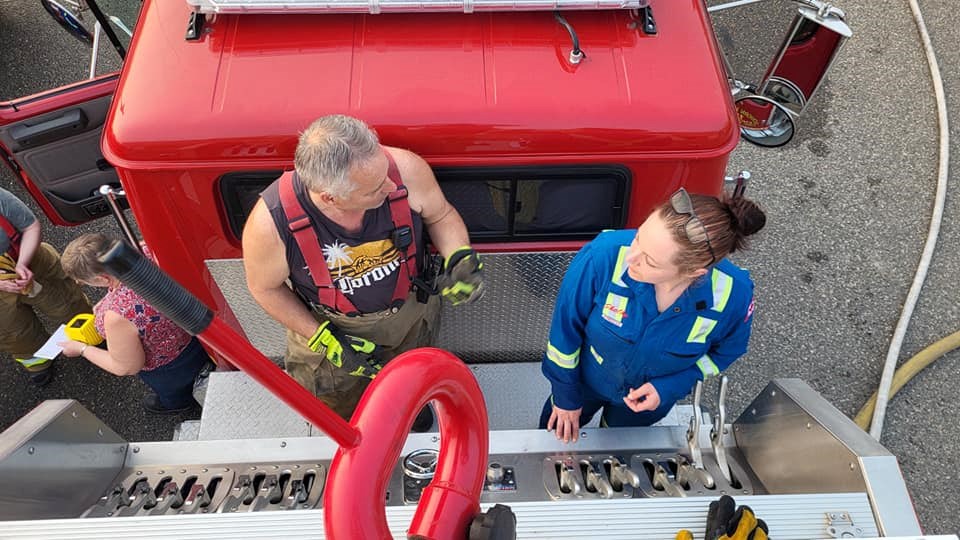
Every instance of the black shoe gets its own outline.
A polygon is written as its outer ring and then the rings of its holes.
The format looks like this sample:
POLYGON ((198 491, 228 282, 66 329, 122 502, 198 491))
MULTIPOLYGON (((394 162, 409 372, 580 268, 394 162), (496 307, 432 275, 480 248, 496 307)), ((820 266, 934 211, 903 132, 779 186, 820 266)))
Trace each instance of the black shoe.
POLYGON ((43 387, 47 385, 52 381, 54 373, 54 368, 53 361, 49 361, 44 364, 45 368, 35 371, 28 371, 32 383, 38 387, 43 387))
POLYGON ((433 427, 434 421, 434 416, 429 405, 426 405, 417 416, 411 428, 411 431, 420 433, 429 431, 433 427))
POLYGON ((165 408, 160 404, 158 396, 154 393, 150 393, 145 395, 142 401, 142 406, 144 410, 151 414, 164 415, 172 415, 190 411, 194 409, 197 405, 193 402, 183 407, 177 408, 165 408))

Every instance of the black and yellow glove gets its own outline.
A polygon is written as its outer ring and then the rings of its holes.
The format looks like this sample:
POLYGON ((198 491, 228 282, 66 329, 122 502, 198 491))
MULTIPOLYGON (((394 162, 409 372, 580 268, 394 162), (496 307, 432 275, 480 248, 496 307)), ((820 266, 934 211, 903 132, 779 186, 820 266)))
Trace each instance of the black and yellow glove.
MULTIPOLYGON (((709 504, 704 540, 767 540, 769 531, 767 525, 763 520, 757 519, 750 507, 743 505, 737 507, 733 498, 725 494, 719 499, 709 504)), ((693 540, 692 532, 685 530, 680 530, 676 535, 675 540, 693 540)))
POLYGON ((323 352, 327 360, 337 367, 348 370, 350 375, 373 379, 383 367, 379 359, 380 349, 374 342, 347 334, 328 321, 324 321, 318 328, 314 335, 308 340, 307 345, 313 352, 323 352))
POLYGON ((19 279, 19 276, 16 272, 16 261, 10 257, 5 253, 0 253, 0 279, 11 279, 9 280, 19 279))
POLYGON ((454 251, 445 261, 444 272, 440 279, 440 291, 443 297, 455 305, 465 304, 479 300, 483 296, 484 288, 483 265, 478 254, 469 246, 463 246, 454 251))

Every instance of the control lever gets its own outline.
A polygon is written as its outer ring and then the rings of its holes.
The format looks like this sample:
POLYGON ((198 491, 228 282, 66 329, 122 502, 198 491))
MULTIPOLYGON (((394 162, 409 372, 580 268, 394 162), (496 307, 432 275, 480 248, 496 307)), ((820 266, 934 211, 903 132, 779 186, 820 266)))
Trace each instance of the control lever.
POLYGON ((282 495, 278 479, 276 475, 268 475, 264 480, 260 488, 259 493, 250 505, 249 512, 258 511, 270 505, 274 501, 278 501, 282 495))
POLYGON ((579 471, 569 462, 563 462, 559 472, 559 484, 562 492, 575 495, 579 495, 584 489, 580 479, 579 471))
POLYGON ((682 486, 689 486, 692 479, 709 489, 715 488, 715 482, 711 474, 703 468, 697 468, 693 466, 682 456, 678 456, 678 462, 677 481, 682 486))
POLYGON ((150 513, 150 515, 160 515, 164 514, 171 509, 177 508, 183 505, 183 498, 176 483, 171 481, 166 484, 157 500, 157 505, 150 513))
POLYGON ((307 501, 309 494, 305 481, 301 479, 292 480, 289 494, 286 498, 285 507, 291 510, 296 509, 297 506, 307 501))
POLYGON ((80 517, 103 517, 112 516, 115 511, 121 507, 129 506, 131 499, 127 496, 126 491, 121 484, 116 484, 110 492, 98 500, 97 504, 80 517))
POLYGON ((662 462, 656 462, 653 475, 652 482, 653 487, 665 491, 669 496, 683 497, 687 496, 685 491, 679 484, 676 477, 670 469, 669 464, 662 462))
POLYGON ((725 419, 726 415, 725 404, 728 380, 727 376, 720 377, 720 384, 717 411, 717 415, 714 419, 713 427, 710 434, 711 444, 720 470, 727 482, 731 482, 732 478, 725 450, 722 439, 725 428, 725 419))
POLYGON ((609 466, 610 474, 610 481, 615 491, 622 491, 625 485, 629 485, 635 488, 639 488, 640 484, 639 476, 626 465, 617 458, 613 457, 604 461, 609 466))
POLYGON ((598 493, 605 498, 613 498, 614 491, 610 483, 605 477, 596 463, 588 460, 582 460, 580 465, 585 465, 586 473, 585 478, 587 490, 592 490, 598 493))
POLYGON ((704 468, 703 463, 702 452, 699 443, 699 436, 702 419, 701 400, 703 381, 698 381, 695 385, 693 407, 693 415, 690 422, 686 436, 693 466, 699 469, 704 468))
POLYGON ((210 497, 203 485, 199 484, 194 484, 184 501, 180 511, 181 513, 190 514, 199 512, 201 508, 207 507, 211 501, 210 497))
POLYGON ((142 509, 147 509, 152 508, 156 505, 157 500, 153 490, 146 479, 142 479, 136 483, 131 494, 129 506, 119 511, 116 515, 123 516, 131 516, 135 515, 142 509))
POLYGON ((240 505, 244 504, 245 501, 252 501, 256 494, 253 488, 253 481, 248 474, 239 476, 233 489, 234 494, 229 496, 220 509, 220 513, 230 513, 237 512, 240 505))

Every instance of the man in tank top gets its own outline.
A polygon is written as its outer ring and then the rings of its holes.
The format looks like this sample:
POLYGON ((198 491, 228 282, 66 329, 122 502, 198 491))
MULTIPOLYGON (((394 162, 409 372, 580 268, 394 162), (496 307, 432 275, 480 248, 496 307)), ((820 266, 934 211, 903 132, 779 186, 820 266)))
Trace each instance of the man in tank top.
MULTIPOLYGON (((341 114, 319 118, 302 133, 295 154, 294 171, 287 172, 265 190, 251 212, 243 233, 243 256, 248 286, 255 300, 287 329, 286 369, 292 377, 348 420, 364 390, 385 362, 407 350, 432 344, 438 332, 440 301, 424 267, 428 257, 423 231, 446 262, 437 287, 452 304, 476 301, 483 292, 482 263, 471 248, 463 219, 445 198, 428 164, 416 154, 399 148, 381 146, 375 133, 364 122, 341 114)), ((426 407, 414 424, 414 430, 428 430, 434 420, 426 407)))

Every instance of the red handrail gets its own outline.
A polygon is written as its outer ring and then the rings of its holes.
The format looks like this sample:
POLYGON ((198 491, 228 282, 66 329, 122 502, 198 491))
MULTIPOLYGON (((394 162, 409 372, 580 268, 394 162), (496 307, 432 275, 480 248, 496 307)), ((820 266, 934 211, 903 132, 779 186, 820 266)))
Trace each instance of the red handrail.
POLYGON ((278 367, 231 327, 216 316, 206 329, 197 335, 202 342, 216 352, 226 357, 230 363, 248 374, 315 426, 321 429, 342 448, 356 447, 361 441, 360 431, 348 423, 278 367))
POLYGON ((408 533, 410 537, 444 540, 467 537, 469 525, 478 511, 488 453, 488 421, 482 393, 470 369, 451 353, 436 348, 424 348, 406 352, 390 361, 364 393, 350 423, 346 422, 322 402, 287 375, 219 318, 215 318, 198 336, 203 342, 260 383, 334 440, 340 446, 330 466, 324 496, 324 517, 326 536, 332 540, 392 538, 387 526, 384 504, 389 477, 399 461, 403 444, 416 416, 428 401, 432 401, 440 427, 441 441, 436 471, 433 480, 423 491, 408 533))
POLYGON ((469 525, 478 511, 488 454, 488 422, 484 400, 478 384, 470 369, 451 353, 436 348, 423 348, 406 352, 391 360, 364 393, 351 421, 362 434, 362 442, 354 448, 341 447, 331 463, 324 500, 324 518, 327 537, 334 539, 368 539, 391 538, 386 522, 384 503, 386 489, 392 470, 397 466, 405 439, 416 416, 428 400, 433 402, 440 428, 440 449, 434 478, 422 492, 419 504, 408 532, 408 537, 446 540, 467 537, 469 525))

